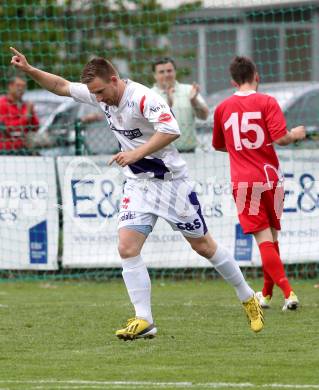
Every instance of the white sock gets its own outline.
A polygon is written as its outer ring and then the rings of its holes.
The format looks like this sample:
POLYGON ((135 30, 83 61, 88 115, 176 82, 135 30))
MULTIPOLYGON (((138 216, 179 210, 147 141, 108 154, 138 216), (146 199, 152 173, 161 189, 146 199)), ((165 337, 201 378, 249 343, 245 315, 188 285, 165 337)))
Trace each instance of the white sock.
POLYGON ((237 296, 242 302, 246 301, 253 296, 254 292, 247 283, 241 271, 239 266, 236 261, 226 248, 218 246, 216 251, 213 257, 209 260, 221 276, 235 288, 237 296))
POLYGON ((141 255, 138 256, 125 259, 122 259, 122 265, 123 269, 122 274, 130 299, 135 309, 136 317, 142 318, 147 320, 151 325, 153 321, 151 310, 151 283, 147 268, 142 259, 141 255))

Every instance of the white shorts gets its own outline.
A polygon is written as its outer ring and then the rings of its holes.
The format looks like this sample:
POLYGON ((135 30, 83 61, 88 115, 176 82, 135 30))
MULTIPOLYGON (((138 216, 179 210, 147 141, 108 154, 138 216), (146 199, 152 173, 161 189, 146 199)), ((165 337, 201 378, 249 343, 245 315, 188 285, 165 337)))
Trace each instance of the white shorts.
POLYGON ((180 231, 184 236, 196 238, 201 237, 207 233, 207 227, 205 221, 202 215, 200 205, 196 195, 190 182, 184 179, 166 181, 154 179, 139 180, 133 179, 128 179, 124 187, 123 196, 121 200, 118 221, 118 228, 138 226, 151 226, 152 230, 155 225, 158 217, 165 219, 171 226, 173 230, 180 231))

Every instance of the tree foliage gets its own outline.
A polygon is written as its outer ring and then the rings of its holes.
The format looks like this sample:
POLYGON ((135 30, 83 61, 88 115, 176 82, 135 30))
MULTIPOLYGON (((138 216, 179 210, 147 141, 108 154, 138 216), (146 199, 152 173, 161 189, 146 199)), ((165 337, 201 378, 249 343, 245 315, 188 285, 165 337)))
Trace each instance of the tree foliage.
POLYGON ((53 73, 57 73, 70 80, 78 80, 83 66, 92 56, 104 56, 117 64, 122 63, 122 68, 127 69, 125 76, 131 77, 138 81, 148 82, 152 79, 150 63, 154 58, 171 53, 169 42, 164 39, 172 28, 177 17, 191 10, 200 6, 199 2, 168 9, 163 8, 159 0, 67 0, 63 2, 56 0, 3 0, 0 5, 0 30, 1 70, 3 87, 10 71, 9 65, 11 57, 9 46, 13 46, 24 53, 32 64, 53 73))

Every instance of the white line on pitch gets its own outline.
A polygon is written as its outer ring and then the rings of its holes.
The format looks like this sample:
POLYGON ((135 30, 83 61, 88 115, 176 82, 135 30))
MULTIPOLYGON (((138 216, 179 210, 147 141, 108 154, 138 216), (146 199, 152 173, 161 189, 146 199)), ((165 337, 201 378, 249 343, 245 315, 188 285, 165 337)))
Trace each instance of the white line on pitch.
MULTIPOLYGON (((59 385, 59 388, 66 388, 70 389, 80 388, 83 386, 91 386, 95 388, 98 388, 106 385, 118 387, 128 387, 132 386, 139 387, 165 387, 172 386, 176 387, 193 388, 258 388, 262 389, 273 388, 302 389, 319 389, 319 384, 282 384, 278 383, 260 384, 247 383, 215 382, 202 383, 184 382, 162 382, 140 381, 99 381, 77 380, 61 380, 49 379, 47 380, 0 380, 0 383, 5 384, 11 383, 22 384, 46 385, 50 386, 55 385, 59 385)), ((46 388, 41 385, 36 388, 46 388)))

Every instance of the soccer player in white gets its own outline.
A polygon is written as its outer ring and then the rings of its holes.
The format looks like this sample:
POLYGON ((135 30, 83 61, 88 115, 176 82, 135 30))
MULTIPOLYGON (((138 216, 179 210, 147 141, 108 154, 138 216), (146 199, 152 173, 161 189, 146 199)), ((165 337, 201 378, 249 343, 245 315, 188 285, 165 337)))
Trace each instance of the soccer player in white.
POLYGON ((30 65, 23 54, 12 48, 13 56, 11 62, 14 66, 26 73, 44 88, 58 95, 69 96, 78 101, 99 106, 103 109, 111 129, 121 146, 122 151, 113 156, 110 163, 115 162, 124 169, 124 173, 127 179, 119 212, 119 243, 118 247, 123 269, 122 275, 131 301, 135 310, 135 317, 129 320, 126 326, 115 333, 117 337, 126 340, 154 337, 157 331, 153 321, 151 307, 151 283, 147 269, 141 256, 141 250, 148 235, 152 230, 159 216, 163 218, 176 230, 180 231, 196 252, 207 259, 225 280, 232 285, 244 307, 253 331, 258 332, 263 329, 263 314, 254 293, 245 280, 236 261, 228 251, 214 241, 208 232, 196 195, 187 179, 187 166, 172 143, 179 137, 180 131, 178 125, 168 105, 162 98, 145 86, 119 77, 118 72, 110 62, 102 58, 92 59, 83 69, 80 83, 73 83, 59 76, 45 72, 30 65))

